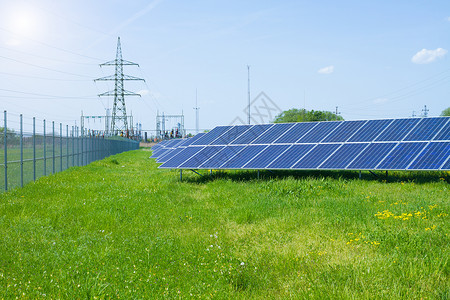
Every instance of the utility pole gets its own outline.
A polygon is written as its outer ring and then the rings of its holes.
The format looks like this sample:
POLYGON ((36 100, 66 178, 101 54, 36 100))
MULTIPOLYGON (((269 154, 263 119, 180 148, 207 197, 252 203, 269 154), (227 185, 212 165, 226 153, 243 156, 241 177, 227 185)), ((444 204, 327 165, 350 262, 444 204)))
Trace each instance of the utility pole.
POLYGON ((120 37, 118 37, 116 55, 116 59, 99 65, 101 66, 115 66, 115 74, 101 78, 95 79, 94 81, 115 81, 115 86, 113 91, 109 91, 98 95, 99 97, 106 96, 113 96, 114 98, 113 109, 111 119, 111 125, 109 128, 112 135, 119 135, 121 131, 126 134, 129 129, 125 103, 125 96, 142 96, 139 94, 131 92, 124 89, 124 80, 142 81, 146 80, 136 77, 123 74, 123 65, 134 65, 139 67, 138 64, 128 61, 122 59, 122 52, 121 48, 120 37))
POLYGON ((423 114, 423 117, 428 117, 428 114, 429 110, 428 110, 426 105, 424 105, 424 109, 422 110, 423 114))
POLYGON ((247 65, 248 73, 248 123, 250 126, 251 120, 250 103, 250 67, 251 66, 247 65))
POLYGON ((336 118, 336 121, 338 119, 338 115, 342 114, 340 113, 342 112, 338 112, 338 106, 336 106, 335 114, 336 118))
POLYGON ((196 90, 196 101, 194 109, 196 113, 196 134, 200 133, 199 132, 199 110, 200 108, 198 107, 197 100, 197 88, 196 90))

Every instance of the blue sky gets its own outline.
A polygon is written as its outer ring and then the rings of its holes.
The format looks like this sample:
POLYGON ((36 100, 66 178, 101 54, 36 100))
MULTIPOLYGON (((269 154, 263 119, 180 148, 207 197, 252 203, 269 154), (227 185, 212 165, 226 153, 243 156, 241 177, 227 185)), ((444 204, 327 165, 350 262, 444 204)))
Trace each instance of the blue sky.
POLYGON ((127 111, 148 130, 154 130, 156 111, 168 114, 185 114, 187 128, 195 129, 195 97, 197 88, 201 128, 206 129, 229 123, 238 116, 245 120, 244 110, 247 103, 247 65, 251 66, 251 99, 263 91, 280 109, 301 108, 334 111, 337 105, 345 120, 410 117, 414 110, 419 116, 425 104, 429 109, 429 115, 439 115, 443 109, 450 106, 450 68, 449 63, 450 1, 190 1, 160 0, 155 1, 83 0, 75 1, 21 0, 12 1, 0 0, 0 100, 3 108, 16 115, 22 113, 27 117, 35 116, 71 125, 78 119, 82 110, 85 115, 104 115, 106 107, 112 107, 112 99, 95 97, 113 86, 104 82, 93 83, 93 79, 112 74, 113 68, 100 68, 98 64, 114 59, 117 37, 121 37, 124 59, 139 63, 140 67, 125 67, 125 74, 146 78, 146 83, 126 83, 126 89, 144 94, 142 98, 127 98, 127 111))

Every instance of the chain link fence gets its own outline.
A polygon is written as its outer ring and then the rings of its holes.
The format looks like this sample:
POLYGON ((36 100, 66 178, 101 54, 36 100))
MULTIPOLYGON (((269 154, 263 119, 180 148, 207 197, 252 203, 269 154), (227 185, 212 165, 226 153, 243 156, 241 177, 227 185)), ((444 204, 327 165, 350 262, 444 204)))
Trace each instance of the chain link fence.
POLYGON ((82 166, 115 154, 139 148, 139 142, 121 137, 106 137, 88 129, 65 125, 61 123, 57 124, 43 120, 38 120, 34 117, 26 120, 22 115, 7 114, 4 110, 3 120, 0 125, 0 159, 2 163, 0 169, 0 190, 6 191, 16 187, 22 187, 26 184, 41 177, 60 172, 74 166, 82 166))

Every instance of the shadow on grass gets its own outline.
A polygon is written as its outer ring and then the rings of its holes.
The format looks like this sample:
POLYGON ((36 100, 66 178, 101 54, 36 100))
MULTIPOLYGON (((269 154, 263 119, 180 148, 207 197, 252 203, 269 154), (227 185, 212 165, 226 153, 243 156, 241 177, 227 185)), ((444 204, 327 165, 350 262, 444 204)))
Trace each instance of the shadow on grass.
MULTIPOLYGON (((209 170, 194 170, 199 174, 195 174, 190 170, 183 170, 183 181, 191 183, 205 183, 219 179, 224 179, 239 182, 262 180, 293 178, 298 180, 305 179, 318 179, 357 180, 360 176, 359 171, 340 171, 318 170, 263 170, 259 171, 259 176, 257 170, 214 170, 211 174, 209 170), (184 175, 191 172, 189 177, 184 175)), ((450 184, 450 172, 430 171, 416 172, 418 171, 388 171, 386 175, 386 171, 361 171, 361 180, 370 181, 374 181, 390 183, 403 182, 413 182, 421 184, 444 181, 450 184)))

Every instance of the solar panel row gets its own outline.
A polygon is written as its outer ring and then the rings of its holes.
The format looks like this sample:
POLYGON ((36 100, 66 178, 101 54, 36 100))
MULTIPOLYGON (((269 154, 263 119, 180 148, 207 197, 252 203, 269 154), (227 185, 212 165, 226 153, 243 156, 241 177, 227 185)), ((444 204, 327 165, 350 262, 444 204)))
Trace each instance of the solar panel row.
POLYGON ((158 157, 158 162, 164 162, 159 168, 218 169, 311 169, 402 170, 448 170, 450 166, 450 118, 446 117, 433 118, 327 122, 321 122, 226 126, 220 126, 201 136, 197 136, 180 143, 172 142, 155 149, 152 157, 158 157))

